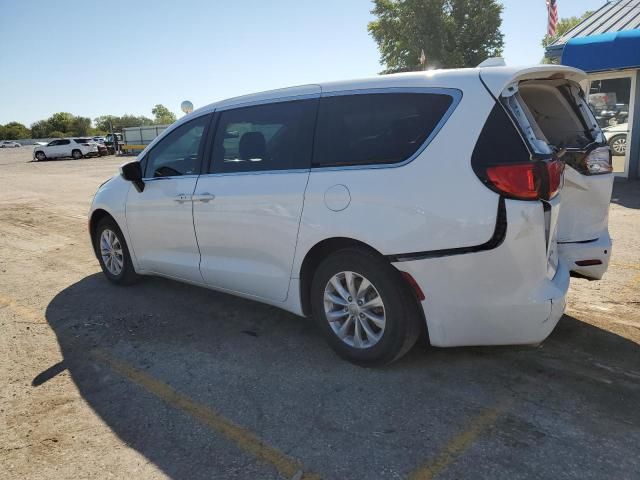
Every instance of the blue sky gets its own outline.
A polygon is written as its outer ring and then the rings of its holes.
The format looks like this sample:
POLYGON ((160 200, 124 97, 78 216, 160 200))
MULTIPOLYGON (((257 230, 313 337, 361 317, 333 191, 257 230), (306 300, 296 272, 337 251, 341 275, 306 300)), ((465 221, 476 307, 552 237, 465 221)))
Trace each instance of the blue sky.
MULTIPOLYGON (((191 100, 196 108, 223 98, 268 89, 306 83, 376 75, 381 69, 376 44, 367 33, 366 26, 372 18, 370 0, 222 0, 140 1, 112 0, 105 2, 86 0, 0 0, 0 123, 18 121, 28 125, 61 110, 92 118, 102 114, 131 114, 151 116, 151 107, 160 102, 178 114, 181 100, 191 100)), ((538 63, 543 54, 540 41, 546 30, 545 0, 504 0, 503 31, 505 38, 505 56, 508 64, 538 63)), ((585 10, 599 8, 606 0, 558 0, 560 17, 579 15, 585 10)))

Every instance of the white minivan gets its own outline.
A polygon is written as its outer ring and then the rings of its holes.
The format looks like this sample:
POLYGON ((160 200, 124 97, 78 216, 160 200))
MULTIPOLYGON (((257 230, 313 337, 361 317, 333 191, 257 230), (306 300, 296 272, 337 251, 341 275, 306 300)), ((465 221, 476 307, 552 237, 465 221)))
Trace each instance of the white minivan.
POLYGON ((129 284, 140 275, 159 275, 271 304, 302 316, 312 316, 337 354, 363 366, 389 363, 408 351, 421 333, 435 346, 530 344, 545 340, 563 314, 570 272, 594 279, 603 277, 612 247, 607 225, 613 179, 610 151, 579 86, 586 74, 560 65, 527 68, 492 67, 386 75, 368 79, 294 87, 220 101, 189 114, 162 133, 134 160, 97 190, 89 215, 89 229, 95 252, 106 277, 116 284, 129 284))

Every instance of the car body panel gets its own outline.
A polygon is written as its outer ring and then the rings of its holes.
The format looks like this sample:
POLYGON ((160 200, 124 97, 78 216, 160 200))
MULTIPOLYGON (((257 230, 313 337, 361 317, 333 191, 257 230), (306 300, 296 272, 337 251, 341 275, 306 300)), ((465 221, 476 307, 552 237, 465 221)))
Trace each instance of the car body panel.
POLYGON ((481 183, 469 166, 469 160, 477 137, 495 102, 475 78, 465 89, 465 93, 446 123, 426 148, 407 164, 369 167, 329 167, 312 169, 306 193, 293 275, 298 276, 306 253, 318 243, 331 237, 344 237, 358 240, 371 246, 384 255, 393 255, 411 252, 461 247, 485 243, 491 236, 496 224, 497 197, 481 183), (337 185, 345 189, 349 204, 337 212, 329 208, 327 197, 337 185), (452 134, 456 140, 451 142, 452 134))
POLYGON ((569 274, 565 262, 561 261, 552 279, 546 277, 545 261, 547 254, 544 238, 544 212, 541 202, 506 200, 507 232, 503 243, 495 249, 463 255, 394 263, 395 268, 410 274, 419 284, 426 297, 422 304, 426 319, 431 344, 435 346, 448 346, 499 344, 531 344, 544 340, 552 330, 562 314, 569 283, 569 274))
POLYGON ((139 192, 134 188, 129 189, 126 202, 126 217, 129 234, 132 240, 131 248, 136 252, 138 267, 143 272, 163 274, 178 279, 203 283, 199 268, 200 257, 193 224, 192 206, 191 197, 196 187, 197 175, 178 177, 168 177, 145 180, 145 191, 139 192))
POLYGON ((309 174, 308 170, 203 175, 199 178, 196 193, 200 195, 215 191, 215 198, 210 201, 195 201, 193 205, 193 216, 201 257, 200 264, 203 278, 208 285, 221 289, 282 302, 287 296, 303 204, 304 194, 309 174))

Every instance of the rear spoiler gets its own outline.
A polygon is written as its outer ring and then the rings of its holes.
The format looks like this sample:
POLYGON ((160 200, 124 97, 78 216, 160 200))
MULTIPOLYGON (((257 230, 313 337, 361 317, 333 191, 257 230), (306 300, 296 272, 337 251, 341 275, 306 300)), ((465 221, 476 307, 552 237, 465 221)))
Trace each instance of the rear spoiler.
POLYGON ((563 79, 575 81, 577 83, 581 83, 584 89, 586 85, 587 75, 584 71, 570 67, 554 65, 539 65, 531 67, 482 66, 481 63, 480 70, 480 78, 490 92, 497 98, 509 85, 523 80, 544 79, 563 79))

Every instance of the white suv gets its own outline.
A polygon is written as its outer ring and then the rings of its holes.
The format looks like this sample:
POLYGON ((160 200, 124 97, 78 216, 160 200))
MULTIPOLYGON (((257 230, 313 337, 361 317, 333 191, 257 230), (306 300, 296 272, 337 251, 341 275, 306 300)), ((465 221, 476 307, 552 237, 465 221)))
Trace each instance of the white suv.
POLYGON ((98 155, 98 145, 89 138, 66 138, 64 139, 57 139, 52 141, 45 145, 38 145, 34 148, 33 155, 34 160, 41 161, 49 159, 68 157, 79 159, 85 156, 98 155))
POLYGON ((595 279, 603 275, 612 249, 606 221, 613 179, 608 147, 577 83, 586 77, 582 71, 559 66, 539 66, 525 69, 501 67, 388 75, 363 80, 296 87, 220 101, 186 116, 154 140, 137 158, 99 188, 88 216, 92 243, 105 276, 114 283, 128 284, 141 275, 159 275, 264 302, 303 316, 313 316, 333 348, 344 358, 365 365, 382 365, 402 356, 425 330, 432 345, 445 346, 536 343, 548 336, 564 312, 570 270, 595 279))

